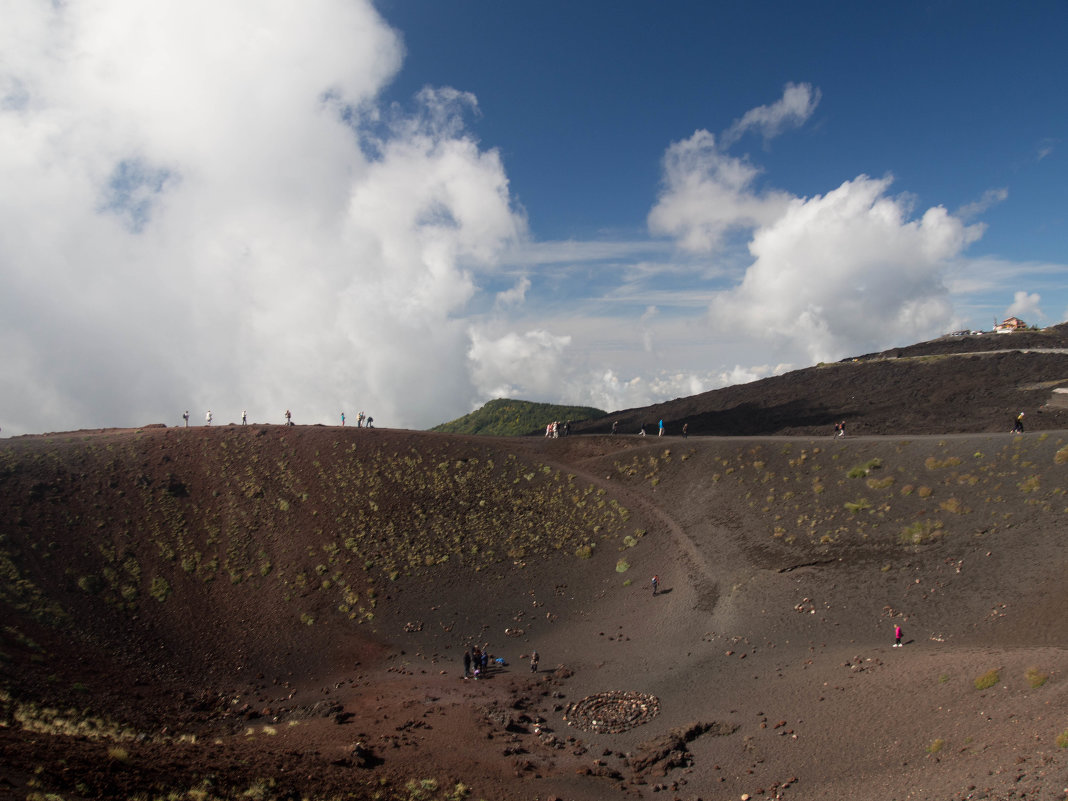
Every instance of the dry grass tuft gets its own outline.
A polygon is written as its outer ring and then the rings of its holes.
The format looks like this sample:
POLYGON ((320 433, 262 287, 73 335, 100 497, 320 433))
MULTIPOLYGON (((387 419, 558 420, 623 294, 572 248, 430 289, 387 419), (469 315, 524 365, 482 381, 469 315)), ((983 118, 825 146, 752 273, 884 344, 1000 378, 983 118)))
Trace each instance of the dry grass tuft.
POLYGON ((1031 689, 1036 689, 1044 685, 1049 678, 1049 675, 1040 671, 1037 667, 1031 667, 1026 670, 1025 676, 1031 689))
POLYGON ((974 685, 977 690, 985 690, 994 686, 1000 682, 1000 674, 998 669, 992 669, 974 680, 974 685))

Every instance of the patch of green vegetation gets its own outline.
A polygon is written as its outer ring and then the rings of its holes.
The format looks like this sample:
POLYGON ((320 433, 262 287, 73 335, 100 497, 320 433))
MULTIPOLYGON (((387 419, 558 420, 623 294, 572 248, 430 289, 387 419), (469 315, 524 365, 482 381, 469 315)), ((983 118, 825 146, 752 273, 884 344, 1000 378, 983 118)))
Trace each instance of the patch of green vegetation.
POLYGON ((878 458, 873 458, 864 463, 856 465, 849 469, 846 474, 848 478, 862 478, 868 476, 873 471, 882 468, 882 461, 878 458))
POLYGON ((1021 492, 1026 493, 1036 492, 1040 487, 1040 478, 1036 475, 1031 475, 1019 483, 1018 486, 1021 492))
POLYGON ((165 602, 170 595, 171 589, 169 582, 164 577, 156 577, 152 579, 149 593, 154 598, 161 603, 165 602))
POLYGON ((99 576, 93 575, 80 576, 77 582, 77 586, 84 592, 95 595, 101 592, 104 587, 104 582, 99 576))
POLYGON ((925 519, 912 522, 900 531, 899 540, 903 545, 920 545, 940 535, 943 528, 943 522, 936 520, 925 519))
POLYGON ((574 422, 599 419, 608 415, 605 411, 590 407, 547 404, 507 399, 494 399, 476 411, 450 422, 440 424, 430 430, 440 433, 465 434, 496 436, 521 436, 544 431, 547 424, 553 421, 574 422))
POLYGON ((630 565, 628 561, 622 558, 617 561, 615 569, 617 573, 623 573, 630 569, 630 565))
POLYGON ((939 503, 939 508, 949 513, 958 515, 967 513, 969 511, 957 497, 951 497, 939 503))
POLYGON ((871 489, 876 490, 889 488, 891 486, 895 483, 895 476, 887 476, 881 479, 871 478, 867 478, 866 485, 871 489))
POLYGON ((854 514, 871 509, 872 505, 868 499, 863 497, 859 497, 854 501, 844 503, 844 508, 854 514))
POLYGON ((991 688, 1000 682, 1000 674, 999 669, 991 669, 974 680, 974 685, 976 689, 981 691, 991 688))
POLYGON ((942 738, 936 738, 931 744, 927 746, 926 751, 929 754, 937 754, 945 747, 945 740, 942 738))
POLYGON ((929 456, 925 461, 925 467, 929 470, 935 470, 960 465, 962 460, 958 457, 952 456, 940 460, 933 456, 929 456))
POLYGON ((1036 667, 1029 667, 1025 674, 1026 679, 1029 685, 1033 690, 1043 686, 1049 678, 1049 675, 1041 671, 1036 667))

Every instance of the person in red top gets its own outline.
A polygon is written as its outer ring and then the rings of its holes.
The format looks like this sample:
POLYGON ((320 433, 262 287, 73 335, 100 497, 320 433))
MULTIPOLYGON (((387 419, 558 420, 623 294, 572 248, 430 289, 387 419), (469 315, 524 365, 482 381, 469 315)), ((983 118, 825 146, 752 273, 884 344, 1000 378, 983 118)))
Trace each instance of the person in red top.
POLYGON ((894 647, 901 647, 902 645, 901 641, 902 637, 902 629, 900 625, 895 625, 894 633, 895 637, 895 642, 894 647))

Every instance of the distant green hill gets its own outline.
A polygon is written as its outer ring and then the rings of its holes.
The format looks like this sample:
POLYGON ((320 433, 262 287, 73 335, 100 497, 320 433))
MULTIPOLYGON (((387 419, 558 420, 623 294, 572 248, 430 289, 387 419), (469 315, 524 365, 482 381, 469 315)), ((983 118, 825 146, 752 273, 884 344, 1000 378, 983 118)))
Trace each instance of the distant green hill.
POLYGON ((430 430, 434 432, 499 436, 520 436, 544 429, 547 424, 553 421, 565 422, 594 419, 606 416, 607 412, 592 407, 567 406, 506 399, 494 399, 479 409, 453 421, 441 424, 430 430))

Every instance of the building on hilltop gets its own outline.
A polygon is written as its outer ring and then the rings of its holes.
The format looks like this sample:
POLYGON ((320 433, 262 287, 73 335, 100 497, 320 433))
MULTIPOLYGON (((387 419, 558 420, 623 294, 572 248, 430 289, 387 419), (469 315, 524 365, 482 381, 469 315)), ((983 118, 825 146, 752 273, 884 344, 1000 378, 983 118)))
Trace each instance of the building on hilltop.
POLYGON ((1022 320, 1016 317, 1010 317, 994 327, 994 331, 998 333, 1011 333, 1017 330, 1024 330, 1028 328, 1027 324, 1022 320))

